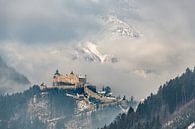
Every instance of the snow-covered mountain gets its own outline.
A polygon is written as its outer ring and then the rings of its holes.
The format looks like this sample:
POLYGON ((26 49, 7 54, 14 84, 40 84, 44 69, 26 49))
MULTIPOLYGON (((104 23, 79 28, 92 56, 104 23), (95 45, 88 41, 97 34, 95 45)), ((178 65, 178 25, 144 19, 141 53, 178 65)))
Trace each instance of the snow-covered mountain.
POLYGON ((103 17, 102 17, 104 28, 104 33, 106 36, 106 38, 116 38, 116 39, 120 38, 124 38, 131 39, 138 38, 140 37, 140 33, 132 26, 131 26, 126 22, 120 19, 117 16, 111 15, 103 17))
POLYGON ((101 63, 117 63, 118 61, 118 59, 112 55, 106 54, 105 54, 102 52, 98 50, 98 46, 95 43, 91 42, 85 42, 87 43, 80 44, 76 47, 75 47, 73 56, 72 58, 73 60, 80 59, 90 62, 101 63))
POLYGON ((99 42, 106 41, 112 41, 110 42, 120 39, 125 39, 129 40, 133 39, 137 39, 139 38, 141 34, 132 26, 131 26, 126 22, 118 18, 117 16, 113 15, 109 15, 107 16, 103 16, 99 17, 101 22, 102 22, 102 27, 97 35, 97 36, 94 37, 94 40, 97 41, 98 44, 88 41, 83 43, 81 43, 74 48, 72 59, 75 60, 80 59, 84 60, 88 62, 99 63, 117 63, 119 59, 113 55, 109 53, 106 53, 100 50, 98 45, 100 45, 99 42))

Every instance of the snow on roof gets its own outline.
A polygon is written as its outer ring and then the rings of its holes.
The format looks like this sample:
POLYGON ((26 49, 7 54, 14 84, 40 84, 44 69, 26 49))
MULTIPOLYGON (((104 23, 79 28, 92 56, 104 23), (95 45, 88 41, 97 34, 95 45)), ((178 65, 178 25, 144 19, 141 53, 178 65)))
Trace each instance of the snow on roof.
POLYGON ((77 77, 82 78, 86 78, 86 76, 84 75, 80 75, 77 77))
POLYGON ((105 91, 98 91, 99 94, 105 94, 107 92, 105 91))

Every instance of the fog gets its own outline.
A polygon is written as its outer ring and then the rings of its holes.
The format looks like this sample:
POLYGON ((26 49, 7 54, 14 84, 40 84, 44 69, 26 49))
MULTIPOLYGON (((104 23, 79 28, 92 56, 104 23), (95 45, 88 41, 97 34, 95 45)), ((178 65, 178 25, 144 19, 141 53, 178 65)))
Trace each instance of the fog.
POLYGON ((149 1, 143 0, 107 0, 103 1, 97 0, 48 0, 30 0, 8 1, 0 0, 0 52, 8 64, 16 69, 29 78, 33 84, 39 84, 43 82, 50 85, 52 80, 52 76, 56 69, 65 74, 73 70, 77 73, 87 74, 89 82, 93 83, 100 87, 104 85, 110 85, 115 94, 123 94, 129 96, 133 95, 138 99, 144 98, 151 92, 156 92, 158 87, 170 79, 181 74, 188 67, 193 68, 195 63, 194 44, 195 27, 194 24, 195 18, 193 12, 195 11, 193 6, 195 3, 191 0, 187 2, 182 0, 166 0, 162 1, 158 0, 153 0, 149 1), (114 55, 118 58, 119 62, 112 64, 90 63, 83 60, 72 60, 71 56, 74 46, 80 43, 93 40, 95 42, 102 53, 114 55), (116 39, 108 37, 104 30, 104 26, 100 18, 109 15, 113 15, 124 21, 131 26, 133 26, 141 36, 137 38, 126 38, 120 37, 116 39))

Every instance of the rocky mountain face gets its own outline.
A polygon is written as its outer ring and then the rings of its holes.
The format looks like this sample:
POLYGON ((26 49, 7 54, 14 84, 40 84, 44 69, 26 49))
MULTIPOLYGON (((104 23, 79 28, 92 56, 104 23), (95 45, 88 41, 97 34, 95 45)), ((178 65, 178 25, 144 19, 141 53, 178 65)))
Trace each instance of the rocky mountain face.
POLYGON ((89 62, 106 64, 111 63, 117 63, 119 60, 116 56, 111 54, 108 52, 104 52, 102 51, 98 48, 99 42, 106 40, 110 40, 114 41, 120 39, 125 39, 129 40, 133 39, 137 39, 141 37, 141 35, 134 27, 130 25, 126 22, 120 19, 115 15, 110 15, 106 16, 103 16, 99 17, 102 24, 102 27, 97 35, 99 37, 94 39, 98 41, 96 43, 89 41, 87 41, 83 43, 81 43, 74 48, 72 59, 75 60, 79 60, 77 59, 83 60, 89 62))
POLYGON ((72 96, 68 94, 67 90, 54 89, 46 91, 42 91, 39 86, 34 86, 27 90, 22 93, 17 93, 12 95, 0 96, 0 105, 1 109, 0 112, 0 128, 5 129, 22 129, 20 128, 27 129, 78 129, 76 128, 85 129, 96 129, 101 127, 112 122, 117 115, 122 112, 121 108, 118 106, 111 106, 94 110, 88 111, 84 110, 86 105, 79 103, 80 101, 72 96))
POLYGON ((30 84, 30 80, 29 82, 28 78, 21 74, 13 68, 9 67, 0 56, 0 90, 3 92, 7 92, 11 91, 12 92, 14 90, 13 85, 14 85, 20 88, 24 88, 25 86, 30 84))
POLYGON ((117 63, 118 61, 118 59, 112 55, 107 54, 103 54, 103 52, 99 51, 96 44, 91 42, 85 42, 87 43, 79 44, 75 49, 75 51, 72 59, 75 60, 80 59, 88 62, 101 63, 117 63))
POLYGON ((145 99, 144 101, 139 104, 137 109, 135 112, 131 107, 129 110, 127 114, 123 114, 118 116, 115 121, 108 126, 103 128, 104 129, 183 129, 194 128, 195 116, 195 70, 193 70, 187 69, 185 73, 181 75, 181 76, 171 80, 160 87, 158 93, 154 95, 155 94, 152 94, 145 99))
POLYGON ((113 15, 110 15, 102 17, 102 19, 104 27, 104 33, 106 36, 106 38, 118 39, 121 38, 131 39, 135 39, 140 37, 140 33, 132 26, 130 25, 126 22, 118 18, 117 16, 113 15))

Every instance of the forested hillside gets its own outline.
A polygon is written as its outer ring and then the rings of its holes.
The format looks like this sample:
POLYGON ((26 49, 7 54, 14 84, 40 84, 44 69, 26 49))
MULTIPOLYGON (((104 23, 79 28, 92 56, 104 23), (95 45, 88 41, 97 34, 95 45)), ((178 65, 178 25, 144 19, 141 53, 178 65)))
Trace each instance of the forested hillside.
POLYGON ((191 70, 187 68, 185 73, 184 73, 180 76, 170 80, 170 81, 161 86, 160 87, 156 95, 152 94, 146 98, 143 102, 139 104, 137 109, 135 112, 131 107, 129 110, 127 114, 121 114, 117 117, 115 121, 108 126, 103 127, 103 129, 162 129, 160 128, 167 129, 184 129, 193 122, 195 121, 195 69, 191 70))
MULTIPOLYGON (((46 94, 42 93, 39 86, 33 86, 33 87, 21 93, 11 94, 13 95, 0 96, 0 129, 22 129, 20 128, 27 129, 45 129, 49 128, 50 124, 49 126, 47 119, 54 118, 62 117, 66 116, 68 118, 62 118, 65 119, 70 118, 74 111, 75 106, 74 102, 72 98, 66 96, 65 91, 61 90, 52 90, 46 94)), ((56 126, 60 126, 64 124, 59 121, 56 126)))
MULTIPOLYGON (((29 90, 24 92, 25 93, 19 93, 11 95, 1 96, 0 97, 0 128, 5 129, 9 128, 11 129, 18 128, 22 126, 25 127, 23 128, 29 127, 29 129, 31 129, 32 124, 31 124, 29 119, 27 120, 25 121, 27 109, 28 103, 28 102, 32 96, 39 93, 40 91, 40 89, 36 86, 35 86, 29 90), (9 122, 10 120, 11 118, 13 122, 14 123, 9 122), (25 122, 25 124, 24 125, 24 120, 25 122), (14 120, 15 118, 15 122, 14 120)), ((37 123, 37 126, 43 127, 40 125, 42 125, 41 123, 37 123)))
POLYGON ((67 90, 55 88, 56 89, 41 90, 40 87, 35 85, 29 89, 23 92, 19 93, 4 95, 0 95, 0 129, 67 129, 78 129, 76 128, 85 129, 95 129, 102 126, 106 123, 111 123, 114 119, 122 110, 119 106, 110 106, 94 110, 89 111, 85 110, 81 112, 81 108, 85 109, 86 105, 82 103, 79 99, 75 99, 73 95, 69 93, 76 94, 75 90, 67 90))

